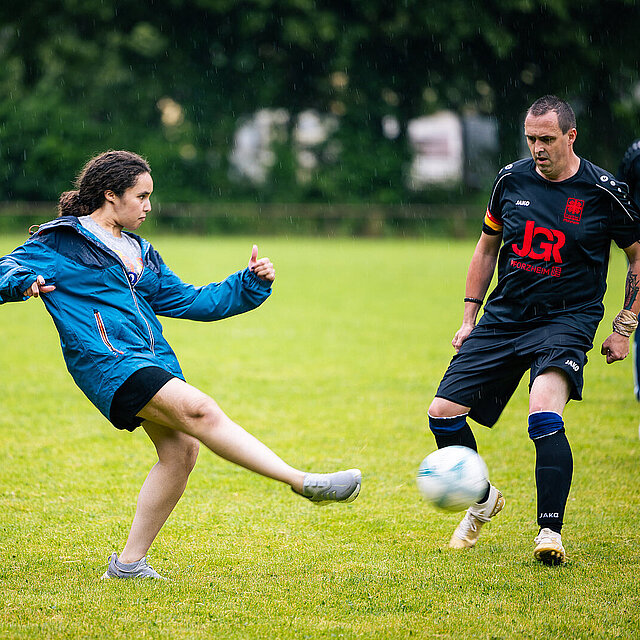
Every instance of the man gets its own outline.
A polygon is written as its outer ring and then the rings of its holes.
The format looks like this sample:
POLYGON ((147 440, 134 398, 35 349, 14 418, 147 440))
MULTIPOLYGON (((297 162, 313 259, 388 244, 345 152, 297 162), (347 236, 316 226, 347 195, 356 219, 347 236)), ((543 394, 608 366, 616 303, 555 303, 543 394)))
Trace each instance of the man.
MULTIPOLYGON (((532 104, 525 117, 524 132, 532 157, 503 167, 495 180, 481 234, 468 270, 463 321, 452 342, 456 352, 429 408, 429 424, 439 448, 458 444, 477 450, 475 438, 466 420, 467 415, 484 426, 493 427, 525 372, 530 370, 528 431, 536 450, 537 520, 541 531, 535 539, 534 558, 546 564, 563 564, 567 558, 560 534, 574 466, 562 416, 567 401, 582 398, 583 370, 599 322, 602 318, 609 250, 612 238, 625 252, 629 261, 624 307, 613 322, 614 332, 604 341, 601 351, 608 363, 624 359, 629 353, 629 336, 635 328, 640 307, 640 213, 628 197, 624 184, 619 184, 612 175, 576 155, 573 147, 577 134, 575 116, 570 105, 554 96, 545 96, 532 104), (476 318, 498 263, 498 279, 477 325, 476 318)), ((469 509, 451 537, 450 547, 463 549, 475 546, 482 526, 501 511, 505 503, 501 492, 490 483, 483 498, 469 509)))
MULTIPOLYGON (((618 179, 627 184, 631 196, 634 200, 637 206, 640 207, 640 138, 629 146, 624 155, 618 173, 618 179)), ((640 402, 640 333, 635 331, 633 356, 634 364, 634 388, 636 397, 640 402)))

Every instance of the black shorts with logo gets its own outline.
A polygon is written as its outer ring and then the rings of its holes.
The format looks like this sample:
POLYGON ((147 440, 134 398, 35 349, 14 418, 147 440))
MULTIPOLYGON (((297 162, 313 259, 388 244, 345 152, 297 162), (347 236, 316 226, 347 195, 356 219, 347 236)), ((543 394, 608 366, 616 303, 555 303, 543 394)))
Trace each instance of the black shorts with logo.
POLYGON ((584 334, 559 321, 522 327, 515 325, 478 325, 463 344, 458 353, 454 355, 435 395, 470 408, 469 416, 478 423, 490 427, 495 424, 526 371, 530 370, 529 389, 537 376, 551 367, 563 370, 567 375, 571 383, 570 399, 582 400, 583 369, 587 362, 586 354, 593 346, 592 341, 584 334))

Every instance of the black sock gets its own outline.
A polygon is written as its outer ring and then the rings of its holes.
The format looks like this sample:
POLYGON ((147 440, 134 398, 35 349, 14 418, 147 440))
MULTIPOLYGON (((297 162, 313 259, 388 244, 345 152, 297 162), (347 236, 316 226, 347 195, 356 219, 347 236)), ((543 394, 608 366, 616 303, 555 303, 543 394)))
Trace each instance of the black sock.
MULTIPOLYGON (((456 431, 444 433, 434 433, 435 440, 439 449, 449 446, 465 446, 477 452, 477 444, 473 432, 467 423, 465 422, 464 426, 460 429, 456 431)), ((478 500, 478 504, 482 504, 488 499, 490 492, 490 485, 488 482, 486 491, 482 498, 478 500)))
POLYGON ((437 445, 439 449, 444 447, 458 445, 470 448, 477 452, 477 444, 473 432, 467 423, 460 429, 453 432, 434 434, 437 445))
POLYGON ((571 449, 563 429, 550 435, 535 439, 536 455, 535 475, 537 490, 537 504, 538 512, 537 521, 540 528, 548 528, 556 532, 561 533, 565 508, 571 484, 573 465, 571 449))

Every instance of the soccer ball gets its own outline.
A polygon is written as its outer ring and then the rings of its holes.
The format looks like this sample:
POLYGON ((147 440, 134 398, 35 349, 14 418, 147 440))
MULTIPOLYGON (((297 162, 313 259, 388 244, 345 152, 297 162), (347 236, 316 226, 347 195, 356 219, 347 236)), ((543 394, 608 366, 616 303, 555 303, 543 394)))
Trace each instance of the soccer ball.
POLYGON ((420 465, 417 476, 417 486, 423 497, 439 508, 448 511, 461 511, 466 509, 482 497, 486 491, 488 480, 488 471, 485 463, 478 453, 468 447, 460 446, 448 446, 435 451, 427 456, 420 465))

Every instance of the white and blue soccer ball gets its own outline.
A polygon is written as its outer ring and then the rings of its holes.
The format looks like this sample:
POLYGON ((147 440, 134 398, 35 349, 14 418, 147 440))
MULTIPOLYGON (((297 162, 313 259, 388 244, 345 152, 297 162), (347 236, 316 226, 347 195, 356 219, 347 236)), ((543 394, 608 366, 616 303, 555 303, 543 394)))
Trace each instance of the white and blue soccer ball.
POLYGON ((478 453, 468 447, 460 446, 448 446, 435 451, 427 456, 420 465, 417 475, 417 482, 418 488, 423 497, 437 507, 447 511, 461 511, 466 509, 481 498, 486 491, 488 480, 488 470, 486 464, 478 453))

